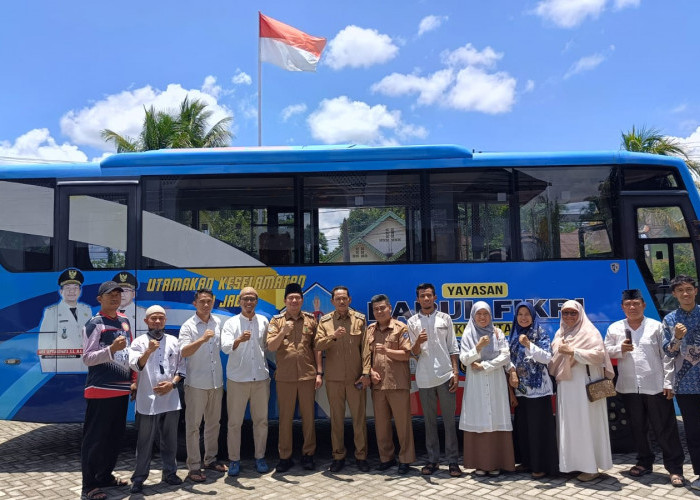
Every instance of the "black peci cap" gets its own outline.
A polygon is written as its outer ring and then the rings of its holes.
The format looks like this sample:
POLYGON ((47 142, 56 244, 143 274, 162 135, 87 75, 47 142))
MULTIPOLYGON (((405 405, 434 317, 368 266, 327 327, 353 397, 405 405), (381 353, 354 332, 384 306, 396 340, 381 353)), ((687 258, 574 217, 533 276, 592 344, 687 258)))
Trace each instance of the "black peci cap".
POLYGON ((286 298, 289 294, 297 293, 303 296, 303 294, 301 286, 297 283, 289 283, 285 288, 284 296, 285 300, 286 298))
POLYGON ((116 274, 112 279, 114 282, 118 283, 121 287, 126 288, 133 289, 137 289, 139 284, 135 276, 131 272, 123 271, 116 274))
POLYGON ((622 301, 629 300, 634 300, 639 299, 643 300, 643 297, 640 290, 638 289, 629 289, 627 290, 623 290, 622 295, 622 301))
POLYGON ((73 268, 69 268, 62 272, 58 279, 58 285, 61 287, 68 284, 73 284, 82 285, 84 282, 84 277, 80 270, 73 268))

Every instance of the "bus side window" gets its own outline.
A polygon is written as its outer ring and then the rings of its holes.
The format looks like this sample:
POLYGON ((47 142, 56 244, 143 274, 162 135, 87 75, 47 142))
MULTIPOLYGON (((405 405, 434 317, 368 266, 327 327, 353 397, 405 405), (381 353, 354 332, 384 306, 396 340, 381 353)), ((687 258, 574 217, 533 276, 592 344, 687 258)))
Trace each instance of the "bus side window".
POLYGON ((190 176, 145 178, 143 183, 142 268, 177 267, 238 267, 289 264, 296 263, 295 240, 294 178, 290 176, 262 175, 240 176, 223 175, 200 177, 190 176))
POLYGON ((50 271, 53 267, 54 243, 54 187, 45 182, 0 181, 0 252, 0 265, 11 272, 50 271))
POLYGON ((343 172, 309 176, 303 178, 304 194, 304 212, 308 214, 308 224, 304 224, 305 247, 312 254, 307 261, 317 258, 319 263, 372 263, 420 261, 420 233, 412 222, 416 220, 420 202, 419 176, 412 173, 343 172))
POLYGON ((611 190, 610 186, 611 168, 606 166, 578 166, 554 168, 516 168, 516 187, 519 207, 520 237, 522 260, 576 259, 614 258, 613 243, 611 190))
POLYGON ((511 178, 510 172, 503 169, 437 173, 430 175, 430 200, 431 206, 430 219, 432 260, 438 262, 461 261, 505 261, 511 259, 510 211, 509 205, 511 178))

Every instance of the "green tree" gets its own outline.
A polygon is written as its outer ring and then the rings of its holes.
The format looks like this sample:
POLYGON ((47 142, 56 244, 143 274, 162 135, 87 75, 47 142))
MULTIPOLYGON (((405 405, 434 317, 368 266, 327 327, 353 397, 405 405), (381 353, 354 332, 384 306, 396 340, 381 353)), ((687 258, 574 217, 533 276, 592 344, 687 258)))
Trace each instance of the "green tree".
POLYGON ((119 152, 134 152, 161 149, 178 148, 208 148, 225 146, 229 145, 233 135, 227 127, 233 118, 229 117, 220 120, 208 128, 208 123, 213 111, 207 109, 207 104, 197 99, 189 101, 189 97, 185 97, 177 114, 171 114, 161 111, 156 111, 152 105, 149 109, 144 108, 145 114, 144 123, 138 138, 134 139, 127 136, 123 136, 109 129, 101 130, 101 136, 107 142, 113 142, 119 152))
POLYGON ((700 165, 691 159, 687 150, 675 140, 666 136, 662 135, 658 129, 643 127, 638 129, 633 125, 631 131, 621 133, 621 147, 625 150, 632 152, 641 152, 669 156, 676 156, 682 158, 686 163, 695 173, 700 175, 700 165))

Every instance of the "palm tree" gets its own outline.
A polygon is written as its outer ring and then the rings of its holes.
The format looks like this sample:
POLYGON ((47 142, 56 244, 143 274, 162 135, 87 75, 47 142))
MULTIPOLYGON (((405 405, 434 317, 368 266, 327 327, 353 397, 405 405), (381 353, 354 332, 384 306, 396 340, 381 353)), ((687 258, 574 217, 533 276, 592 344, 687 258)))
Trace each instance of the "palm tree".
POLYGON ((642 152, 661 155, 681 157, 686 163, 691 170, 700 175, 700 165, 691 159, 689 154, 682 145, 675 140, 661 134, 657 129, 643 127, 637 130, 634 125, 630 131, 622 134, 622 138, 621 145, 622 149, 633 152, 642 152))
POLYGON ((233 118, 229 117, 220 120, 206 131, 207 123, 213 112, 205 109, 208 105, 196 99, 191 101, 186 96, 181 104, 176 126, 176 131, 172 147, 185 148, 204 148, 228 146, 233 135, 227 127, 233 118))
POLYGON ((105 141, 114 143, 119 153, 175 148, 203 148, 227 146, 234 135, 226 128, 232 119, 230 116, 220 120, 207 130, 207 123, 213 112, 207 109, 207 104, 195 99, 191 101, 186 96, 180 106, 179 115, 173 115, 160 111, 156 112, 153 106, 148 109, 144 108, 145 114, 144 123, 138 138, 134 139, 119 134, 109 129, 101 130, 101 136, 105 141))

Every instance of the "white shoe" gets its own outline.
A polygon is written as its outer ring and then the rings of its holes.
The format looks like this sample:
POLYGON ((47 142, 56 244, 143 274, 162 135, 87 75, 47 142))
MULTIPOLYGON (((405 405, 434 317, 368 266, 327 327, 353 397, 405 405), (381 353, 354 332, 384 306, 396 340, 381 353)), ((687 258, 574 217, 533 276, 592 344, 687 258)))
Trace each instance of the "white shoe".
POLYGON ((690 483, 690 487, 697 490, 700 490, 700 478, 698 478, 690 483))

